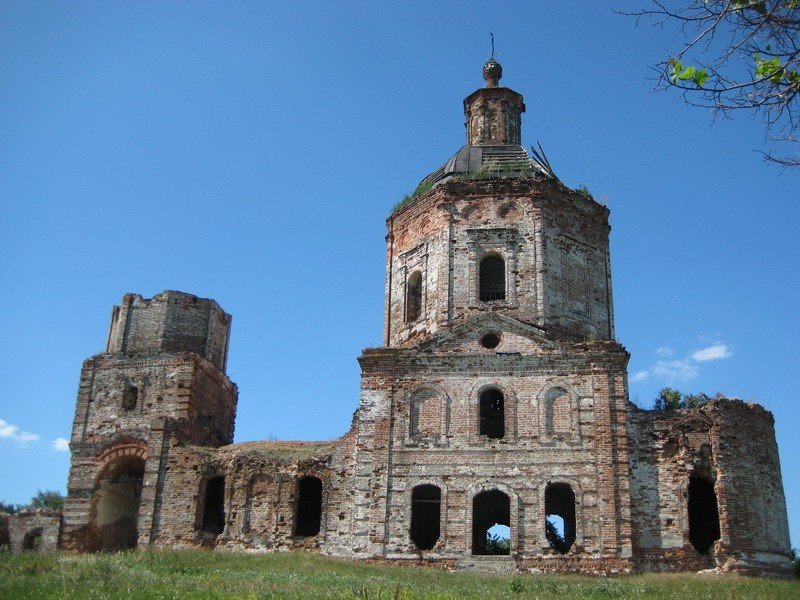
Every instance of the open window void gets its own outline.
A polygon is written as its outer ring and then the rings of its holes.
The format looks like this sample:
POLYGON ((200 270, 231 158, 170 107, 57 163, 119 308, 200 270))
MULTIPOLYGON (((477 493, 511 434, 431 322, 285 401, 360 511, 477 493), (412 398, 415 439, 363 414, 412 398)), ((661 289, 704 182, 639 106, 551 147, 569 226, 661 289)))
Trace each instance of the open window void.
POLYGON ((482 302, 501 300, 505 300, 506 295, 505 290, 505 262, 500 256, 494 255, 489 255, 482 259, 479 266, 479 300, 482 302))
POLYGON ((220 476, 210 479, 207 483, 204 498, 202 526, 201 527, 202 531, 216 535, 220 534, 224 530, 225 522, 224 502, 225 482, 225 476, 220 476))
POLYGON ((493 554, 506 555, 510 554, 510 498, 504 493, 496 489, 482 492, 475 496, 473 500, 473 532, 472 555, 484 555, 493 554), (509 542, 502 542, 504 530, 498 530, 495 526, 504 526, 509 527, 509 542))
POLYGON ((412 493, 412 506, 410 536, 419 550, 429 550, 433 548, 440 536, 441 492, 440 487, 425 484, 414 487, 412 493))
POLYGON ((125 411, 131 411, 135 409, 137 405, 139 392, 138 393, 138 388, 132 385, 126 385, 123 392, 122 402, 122 406, 125 411))
POLYGON ((501 391, 495 388, 490 388, 485 390, 480 394, 479 403, 480 420, 479 433, 493 439, 500 439, 504 437, 505 432, 504 423, 505 419, 504 408, 504 397, 501 391))
POLYGON ((700 554, 707 554, 714 542, 720 538, 720 526, 717 499, 713 484, 705 478, 693 476, 689 478, 688 495, 689 538, 692 545, 700 554))
POLYGON ((23 545, 22 547, 23 551, 38 551, 41 544, 43 531, 42 528, 37 528, 33 530, 26 533, 23 540, 23 545))
POLYGON ((406 322, 413 322, 419 319, 421 314, 422 300, 422 275, 420 271, 414 271, 408 278, 407 282, 406 299, 406 322))
POLYGON ((312 476, 306 476, 301 479, 298 484, 297 517, 296 524, 295 535, 299 537, 306 537, 315 536, 319 534, 321 526, 322 504, 322 482, 319 478, 312 476))
POLYGON ((567 553, 574 543, 576 538, 576 523, 575 496, 573 491, 569 485, 564 483, 552 483, 545 488, 545 531, 547 540, 552 548, 563 554, 567 553))

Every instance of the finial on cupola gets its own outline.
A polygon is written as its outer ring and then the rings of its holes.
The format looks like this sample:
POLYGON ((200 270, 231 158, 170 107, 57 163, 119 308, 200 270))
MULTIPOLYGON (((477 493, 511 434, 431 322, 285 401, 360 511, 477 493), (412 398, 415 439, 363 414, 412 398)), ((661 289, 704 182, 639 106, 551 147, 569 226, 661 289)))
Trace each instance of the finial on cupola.
POLYGON ((483 76, 486 83, 486 87, 491 88, 498 87, 498 83, 502 76, 502 67, 498 62, 494 60, 494 38, 493 33, 490 33, 492 51, 491 56, 484 65, 483 70, 483 76))

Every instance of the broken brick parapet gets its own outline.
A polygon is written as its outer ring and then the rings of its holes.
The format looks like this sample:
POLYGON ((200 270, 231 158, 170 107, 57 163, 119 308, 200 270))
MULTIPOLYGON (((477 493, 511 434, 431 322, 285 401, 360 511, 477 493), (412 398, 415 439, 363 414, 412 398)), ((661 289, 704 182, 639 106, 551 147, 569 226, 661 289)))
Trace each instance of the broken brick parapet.
POLYGON ((5 517, 8 539, 8 549, 12 552, 20 552, 31 551, 42 552, 55 551, 59 546, 61 522, 62 514, 60 510, 48 509, 24 509, 5 517))
POLYGON ((642 569, 661 570, 664 564, 690 569, 702 567, 745 572, 756 556, 765 571, 788 571, 790 562, 787 517, 772 415, 761 406, 732 399, 714 399, 703 406, 687 410, 645 411, 631 409, 632 437, 637 440, 631 464, 633 496, 638 500, 634 506, 634 554, 642 569), (703 478, 713 484, 719 509, 719 538, 706 555, 699 554, 689 538, 688 487, 691 477, 703 478))

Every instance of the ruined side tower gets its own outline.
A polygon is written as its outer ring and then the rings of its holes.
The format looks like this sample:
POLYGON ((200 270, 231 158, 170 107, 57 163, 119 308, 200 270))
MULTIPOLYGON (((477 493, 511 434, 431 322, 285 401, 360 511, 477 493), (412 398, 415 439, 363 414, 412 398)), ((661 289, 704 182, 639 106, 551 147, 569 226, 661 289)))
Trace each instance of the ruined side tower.
POLYGON ((88 359, 82 367, 71 445, 72 458, 64 513, 63 548, 90 550, 118 550, 157 542, 160 527, 167 460, 171 448, 178 444, 215 448, 232 442, 238 390, 225 374, 231 319, 215 301, 167 290, 149 300, 129 293, 113 311, 106 352, 88 359))

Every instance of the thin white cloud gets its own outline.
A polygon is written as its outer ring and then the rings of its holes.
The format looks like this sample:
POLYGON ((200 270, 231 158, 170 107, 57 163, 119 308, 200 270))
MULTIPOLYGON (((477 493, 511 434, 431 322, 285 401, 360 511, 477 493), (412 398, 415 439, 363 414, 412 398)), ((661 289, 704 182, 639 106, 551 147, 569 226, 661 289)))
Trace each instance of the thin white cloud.
POLYGON ((651 369, 653 376, 671 383, 685 382, 695 378, 699 375, 699 368, 689 360, 683 359, 684 360, 658 361, 651 369))
POLYGON ((674 352, 671 348, 664 346, 657 348, 655 352, 658 356, 663 356, 665 360, 659 360, 649 368, 637 372, 630 377, 630 382, 637 382, 652 378, 670 385, 689 381, 699 376, 700 372, 700 364, 709 361, 730 358, 733 354, 732 349, 726 343, 716 342, 708 346, 695 351, 683 359, 666 360, 669 357, 674 356, 674 352))
POLYGON ((62 437, 59 437, 54 440, 52 445, 53 449, 59 452, 69 452, 69 440, 62 437))
POLYGON ((698 362, 702 362, 730 358, 733 354, 727 344, 721 343, 717 343, 700 350, 698 350, 691 354, 692 359, 698 362))
POLYGON ((0 418, 0 438, 7 438, 22 444, 38 440, 40 435, 21 430, 18 426, 9 423, 0 418))

